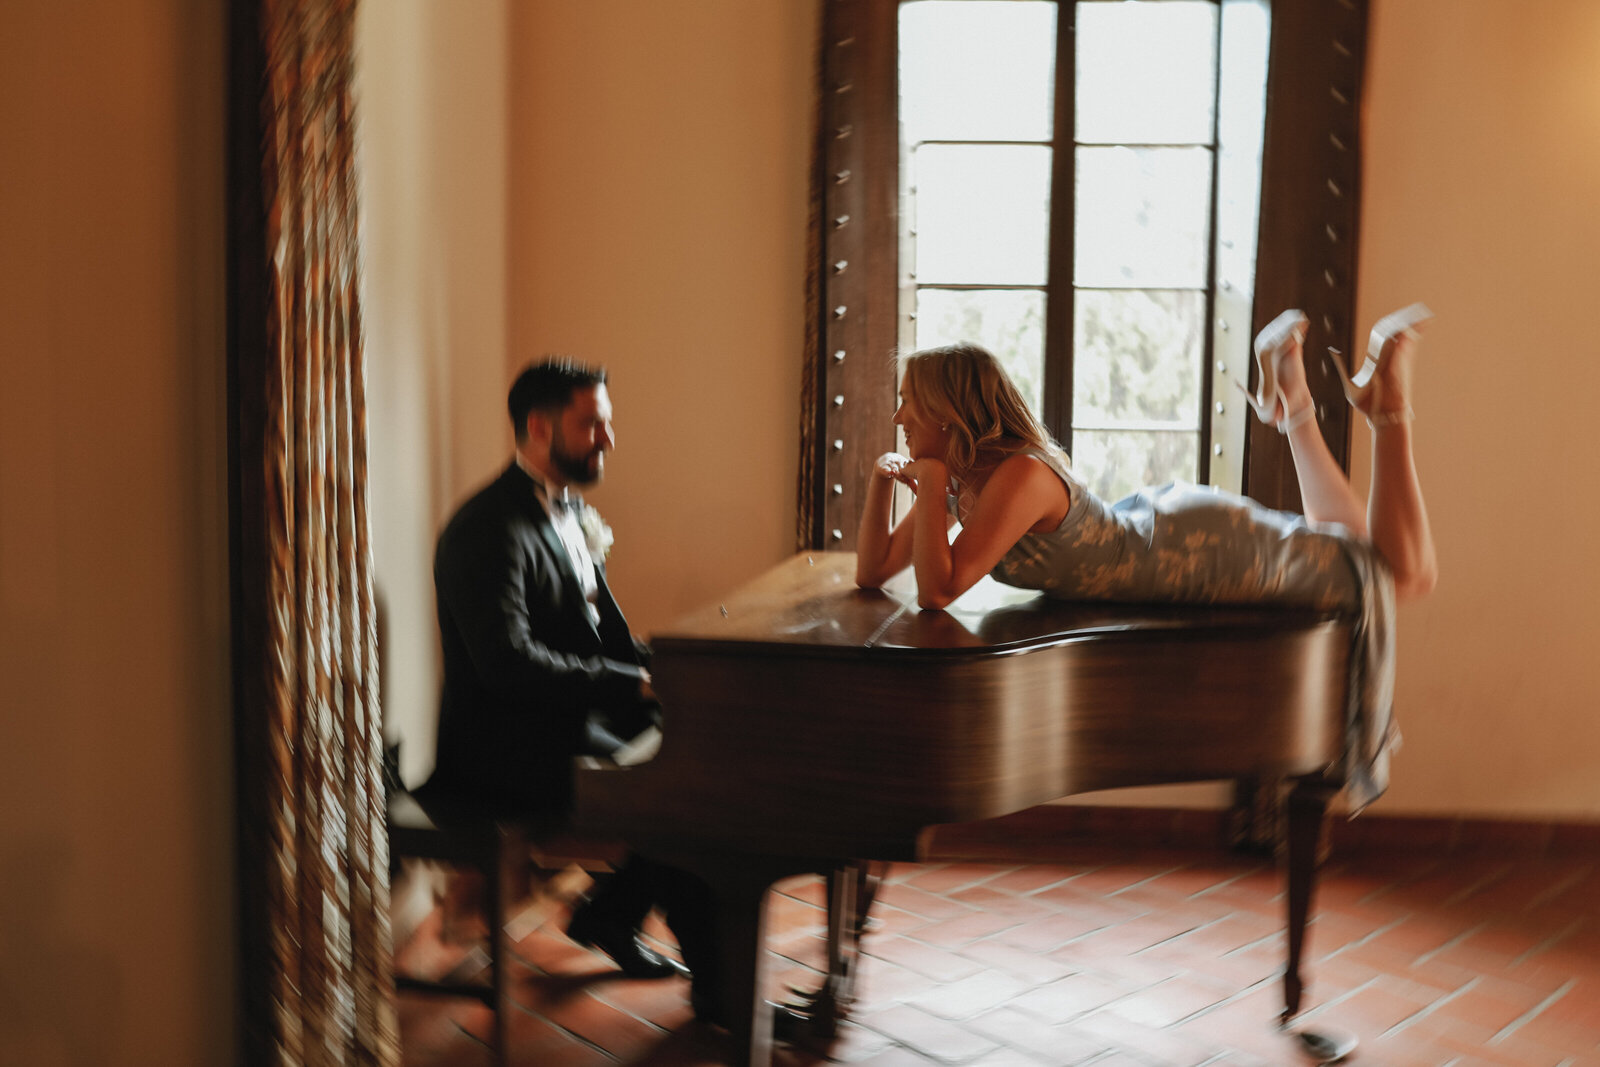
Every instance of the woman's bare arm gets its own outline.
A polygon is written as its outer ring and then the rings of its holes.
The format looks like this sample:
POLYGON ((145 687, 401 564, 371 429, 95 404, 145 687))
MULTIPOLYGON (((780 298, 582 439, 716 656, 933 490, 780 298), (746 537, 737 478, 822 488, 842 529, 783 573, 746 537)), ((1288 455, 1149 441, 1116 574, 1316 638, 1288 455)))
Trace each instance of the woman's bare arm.
POLYGON ((1002 462, 985 483, 953 544, 943 535, 947 528, 943 488, 948 477, 945 465, 935 460, 918 460, 906 470, 921 485, 942 487, 938 493, 919 493, 911 518, 915 522, 912 559, 917 578, 919 607, 942 609, 990 571, 1027 531, 1050 519, 1059 524, 1071 502, 1065 484, 1045 463, 1031 456, 1015 455, 1002 462))
POLYGON ((863 588, 875 588, 911 564, 913 538, 912 516, 908 515, 891 529, 890 524, 894 483, 905 478, 902 472, 910 461, 896 453, 887 453, 875 460, 868 478, 868 487, 858 531, 856 584, 863 588))

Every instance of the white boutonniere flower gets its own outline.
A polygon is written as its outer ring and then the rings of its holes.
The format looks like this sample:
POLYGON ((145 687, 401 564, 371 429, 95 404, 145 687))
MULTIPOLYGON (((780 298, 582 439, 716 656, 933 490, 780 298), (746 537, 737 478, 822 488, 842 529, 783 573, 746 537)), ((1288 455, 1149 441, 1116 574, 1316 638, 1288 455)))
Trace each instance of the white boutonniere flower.
POLYGON ((610 527, 602 518, 597 509, 590 505, 583 504, 579 517, 579 525, 585 539, 587 549, 596 563, 604 563, 614 541, 613 533, 610 527))

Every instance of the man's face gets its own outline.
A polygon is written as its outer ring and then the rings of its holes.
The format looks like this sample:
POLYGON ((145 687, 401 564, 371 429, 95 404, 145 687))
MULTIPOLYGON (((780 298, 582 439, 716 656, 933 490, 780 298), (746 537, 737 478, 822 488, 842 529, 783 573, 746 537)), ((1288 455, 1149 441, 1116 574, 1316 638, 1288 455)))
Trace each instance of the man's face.
POLYGON ((599 481, 603 475, 604 453, 614 447, 611 404, 606 386, 601 385, 575 390, 570 402, 553 423, 550 453, 551 465, 573 485, 590 485, 599 481))

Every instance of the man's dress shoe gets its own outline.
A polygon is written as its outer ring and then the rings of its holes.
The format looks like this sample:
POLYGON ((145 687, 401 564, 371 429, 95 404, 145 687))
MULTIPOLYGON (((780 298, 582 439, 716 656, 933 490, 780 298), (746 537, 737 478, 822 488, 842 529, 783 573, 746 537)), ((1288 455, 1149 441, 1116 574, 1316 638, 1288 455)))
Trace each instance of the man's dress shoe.
POLYGON ((618 923, 608 921, 595 915, 592 908, 585 906, 575 912, 567 927, 567 937, 580 945, 596 948, 612 958, 628 977, 642 979, 664 978, 689 975, 688 967, 678 961, 655 952, 642 943, 636 931, 618 923))

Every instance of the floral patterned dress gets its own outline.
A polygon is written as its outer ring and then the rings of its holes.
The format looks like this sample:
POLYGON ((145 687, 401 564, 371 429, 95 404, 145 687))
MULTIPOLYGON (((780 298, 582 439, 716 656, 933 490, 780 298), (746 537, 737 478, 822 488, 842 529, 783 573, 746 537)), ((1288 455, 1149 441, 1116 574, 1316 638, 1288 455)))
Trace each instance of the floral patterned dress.
POLYGON ((1311 523, 1301 515, 1268 509, 1250 499, 1205 486, 1177 483, 1141 490, 1111 505, 1097 497, 1072 473, 1064 455, 1053 450, 1029 449, 1026 453, 1047 464, 1067 486, 1071 497, 1067 515, 1053 531, 1024 534, 991 571, 995 580, 1059 598, 1153 603, 1274 604, 1335 612, 1351 619, 1353 635, 1345 776, 1351 803, 1359 809, 1385 791, 1389 754, 1399 737, 1392 721, 1394 584, 1388 567, 1370 543, 1337 524, 1311 523))

